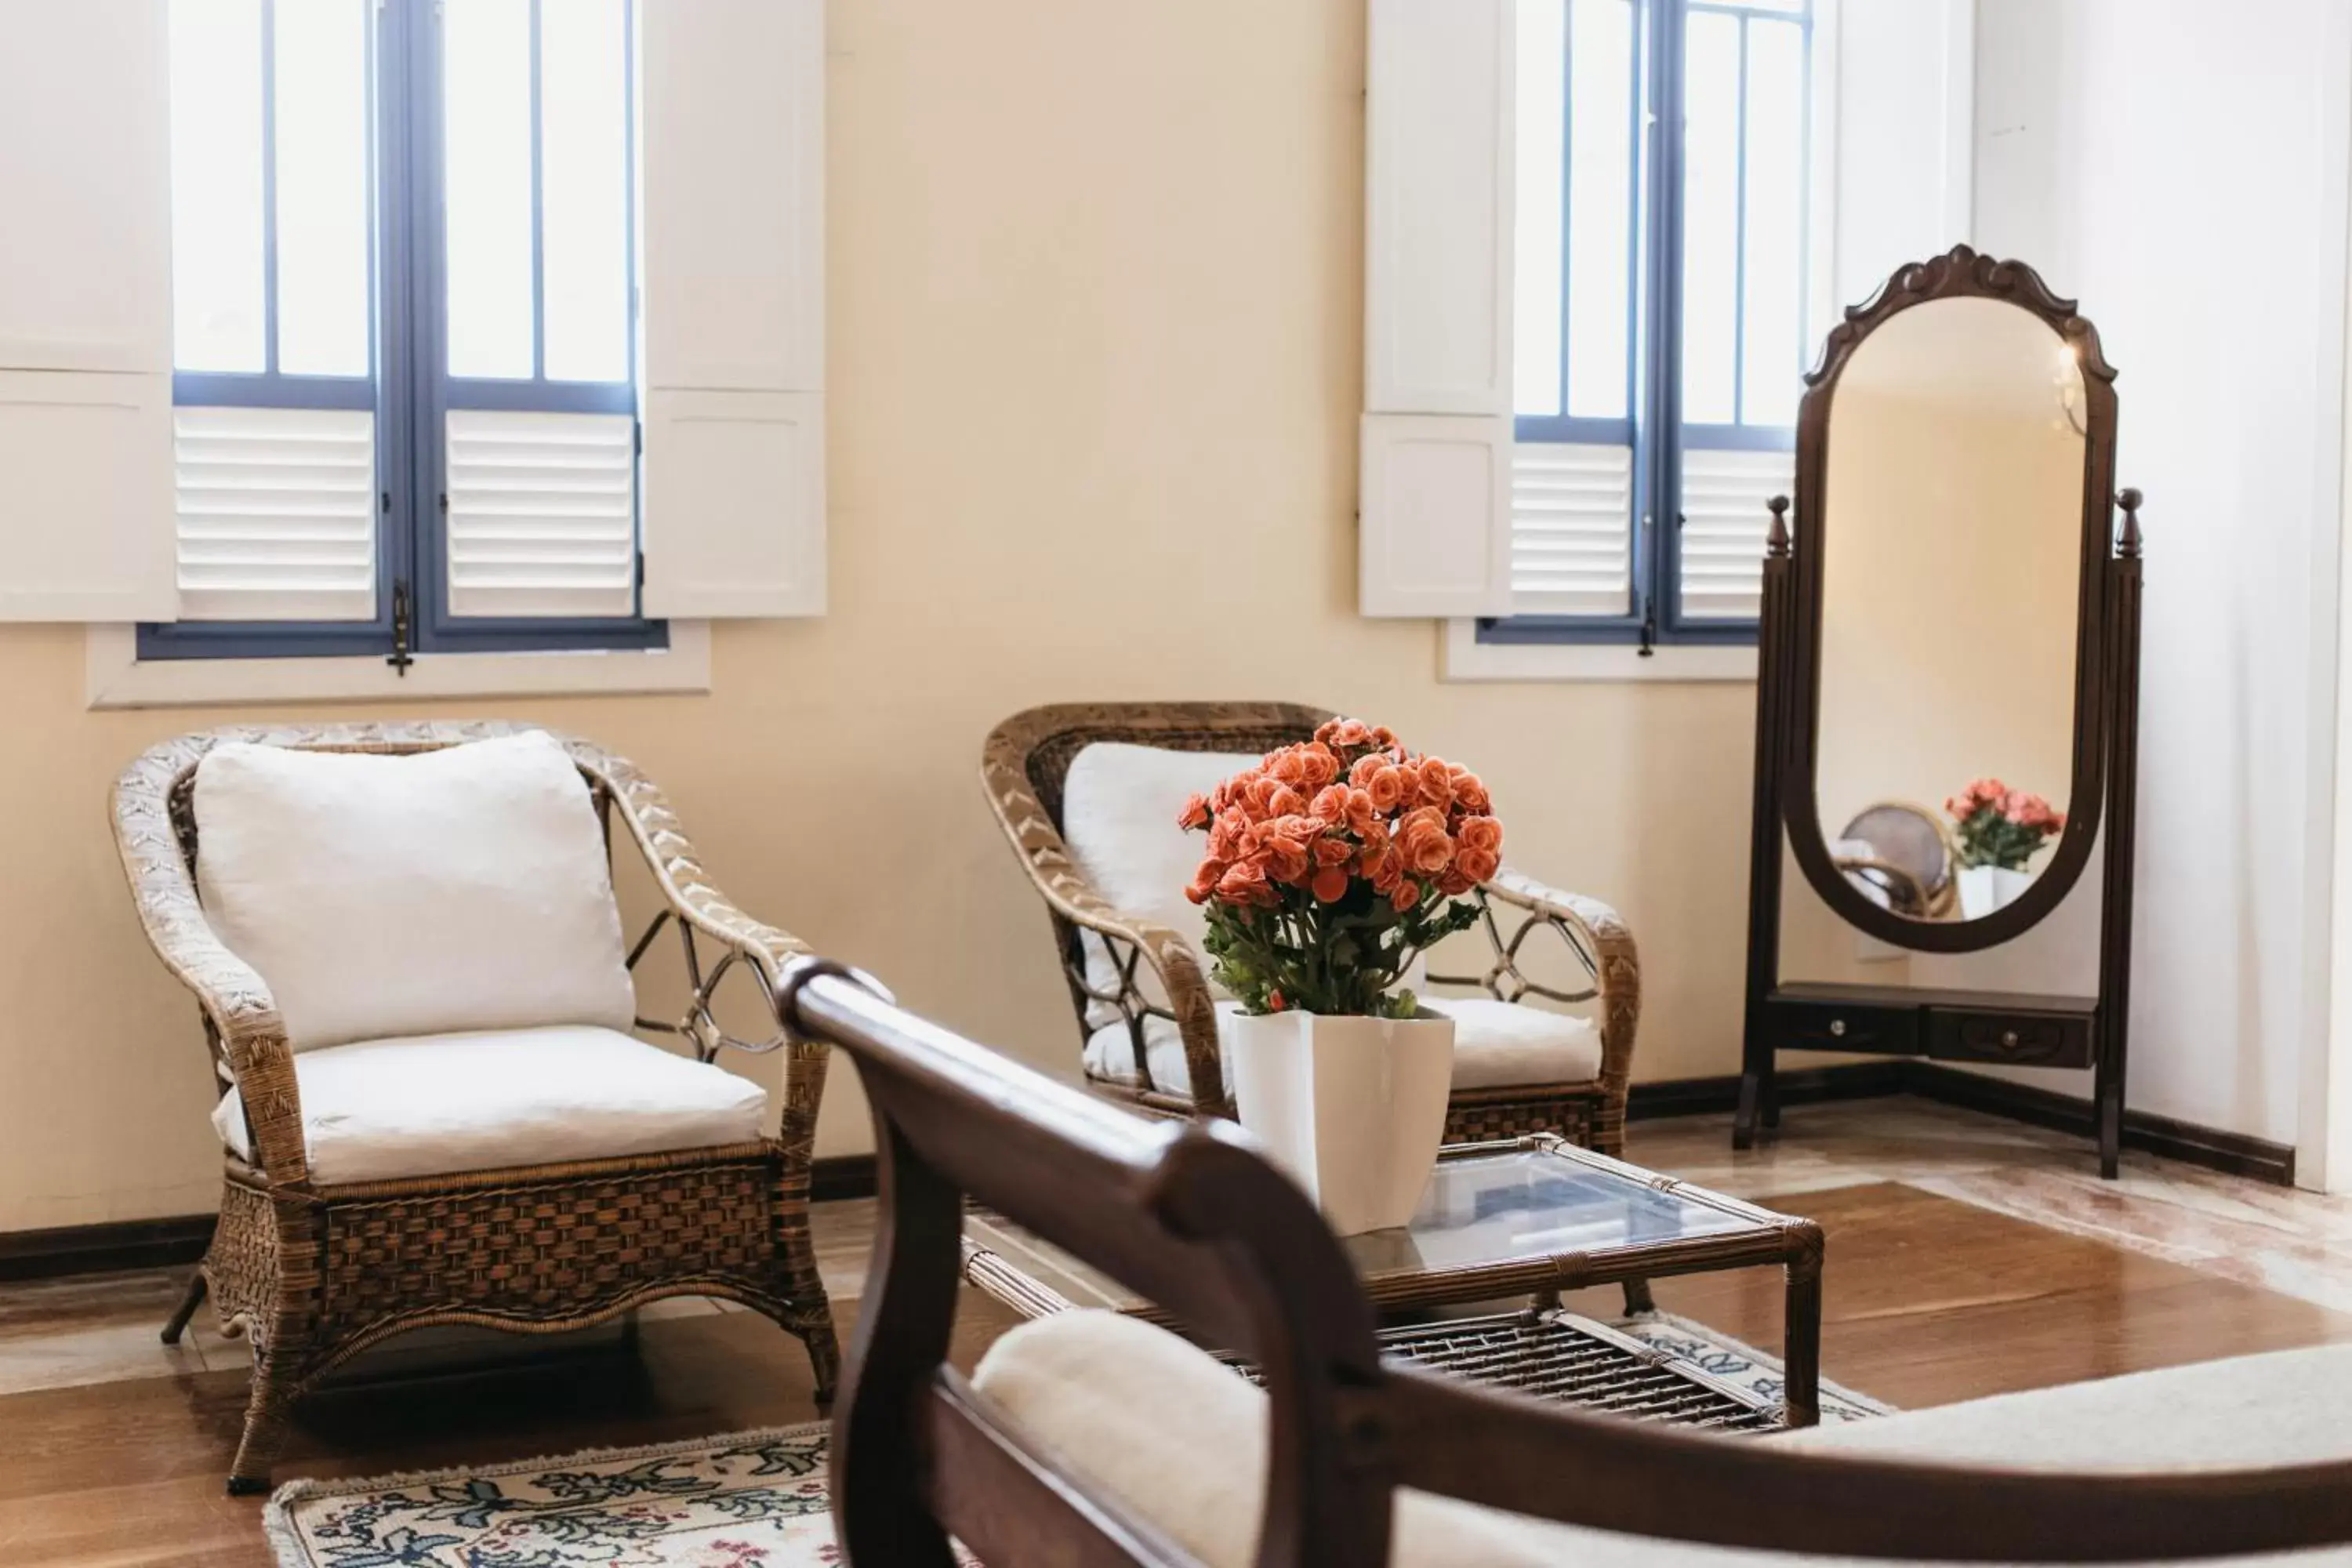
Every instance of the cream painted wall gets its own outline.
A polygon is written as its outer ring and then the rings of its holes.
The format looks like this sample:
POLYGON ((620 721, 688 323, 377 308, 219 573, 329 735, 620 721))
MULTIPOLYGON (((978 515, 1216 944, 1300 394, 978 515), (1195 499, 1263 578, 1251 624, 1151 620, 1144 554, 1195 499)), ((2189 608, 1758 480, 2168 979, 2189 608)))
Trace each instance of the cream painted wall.
MULTIPOLYGON (((979 743, 996 719, 1053 700, 1283 695, 1376 715, 1492 780, 1517 864, 1620 905, 1643 943, 1646 1005, 1637 1077, 1730 1072, 1738 1051, 1752 691, 1745 686, 1441 685, 1432 627, 1354 615, 1354 464, 1360 363, 1361 0, 1206 0, 1145 7, 1058 0, 981 7, 905 0, 834 0, 829 83, 831 613, 821 621, 722 626, 712 696, 446 705, 442 714, 520 717, 592 735, 643 763, 669 790, 719 880, 746 906, 887 977, 908 1004, 1041 1063, 1073 1064, 1076 1038, 1040 911, 989 816, 975 778, 979 743)), ((0 819, 13 825, 0 915, 0 1230, 194 1212, 215 1199, 207 1079, 192 1005, 150 956, 132 917, 105 824, 105 791, 121 764, 154 740, 251 711, 86 712, 79 628, 0 626, 0 706, 8 716, 0 819)), ((845 1066, 828 1093, 819 1146, 829 1154, 867 1146, 863 1113, 845 1066)))

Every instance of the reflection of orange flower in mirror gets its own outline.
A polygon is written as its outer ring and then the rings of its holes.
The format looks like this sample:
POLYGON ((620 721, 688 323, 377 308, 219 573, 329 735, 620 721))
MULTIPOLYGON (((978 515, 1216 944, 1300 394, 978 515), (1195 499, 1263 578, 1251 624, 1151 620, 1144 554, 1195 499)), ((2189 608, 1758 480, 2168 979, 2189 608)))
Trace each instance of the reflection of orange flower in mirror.
POLYGON ((2040 794, 2011 788, 1997 777, 1983 777, 1973 781, 1945 802, 1945 809, 1956 824, 1959 862, 1963 868, 1987 866, 2021 871, 2049 836, 2063 831, 2066 818, 2040 794))

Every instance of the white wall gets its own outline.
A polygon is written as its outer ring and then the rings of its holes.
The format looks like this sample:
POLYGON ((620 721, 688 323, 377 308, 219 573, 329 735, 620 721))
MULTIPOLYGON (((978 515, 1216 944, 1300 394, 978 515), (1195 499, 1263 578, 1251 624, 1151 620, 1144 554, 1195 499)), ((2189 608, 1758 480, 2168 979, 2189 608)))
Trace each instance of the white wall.
POLYGON ((1975 232, 1980 248, 2032 261, 2061 293, 2079 295, 2120 373, 2119 482, 2147 491, 2146 619, 2130 1105, 2285 1142, 2298 1136, 2298 1076, 2307 1038, 2324 1027, 2331 731, 2313 719, 2332 705, 2334 574, 2316 594, 2315 565, 2335 563, 2345 256, 2343 152, 2352 63, 2341 0, 2264 0, 2257 7, 2188 0, 1979 0, 1975 232))

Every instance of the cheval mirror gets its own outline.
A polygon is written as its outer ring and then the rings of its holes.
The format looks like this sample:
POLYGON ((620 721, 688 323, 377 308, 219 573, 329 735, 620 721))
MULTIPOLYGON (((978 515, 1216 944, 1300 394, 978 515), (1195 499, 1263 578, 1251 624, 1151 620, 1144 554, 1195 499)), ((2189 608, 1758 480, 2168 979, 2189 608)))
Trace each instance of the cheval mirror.
POLYGON ((1745 1047, 1735 1147, 1780 1123, 1774 1065, 1780 1051, 1838 1051, 1955 1063, 2089 1069, 2101 1173, 2116 1175, 2121 1134, 2129 962, 2140 574, 2137 491, 2113 491, 2117 402, 2096 329, 2027 266, 1962 247, 1902 269, 1830 333, 1798 413, 1794 500, 1774 499, 1762 589, 1745 1047), (1995 948, 2014 955, 2062 905, 2096 913, 2052 922, 2084 933, 2065 987, 2001 989, 1995 948), (1790 858, 1830 918, 1822 978, 1792 979, 1782 878, 1790 858), (2068 900, 2095 858, 2101 875, 2068 900))

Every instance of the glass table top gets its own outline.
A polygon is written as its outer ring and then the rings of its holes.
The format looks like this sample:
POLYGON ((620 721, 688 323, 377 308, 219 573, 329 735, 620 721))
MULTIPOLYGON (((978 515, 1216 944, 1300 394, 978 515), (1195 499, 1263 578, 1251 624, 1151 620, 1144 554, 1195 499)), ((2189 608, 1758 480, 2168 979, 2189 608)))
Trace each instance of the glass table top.
POLYGON ((1427 1270, 1449 1271, 1763 1228, 1755 1219, 1688 1195, 1688 1189, 1664 1189, 1612 1167, 1594 1165, 1540 1147, 1440 1160, 1409 1226, 1343 1238, 1343 1245, 1360 1273, 1368 1277, 1427 1270))
MULTIPOLYGON (((1726 1257, 1700 1267, 1735 1267, 1770 1260, 1781 1247, 1781 1217, 1685 1184, 1663 1185, 1654 1173, 1549 1140, 1528 1140, 1517 1144, 1489 1145, 1440 1158, 1413 1219, 1407 1226, 1341 1238, 1347 1255, 1377 1298, 1397 1305, 1424 1295, 1431 1300, 1464 1298, 1463 1287, 1488 1275, 1520 1284, 1551 1262, 1574 1260, 1579 1282, 1640 1277, 1658 1259, 1656 1248, 1685 1241, 1710 1243, 1744 1236, 1754 1239, 1753 1257, 1726 1257), (1611 1268, 1612 1256, 1628 1262, 1622 1274, 1611 1268)), ((992 1254, 1013 1273, 1016 1296, 1030 1283, 1068 1304, 1132 1310, 1138 1303, 1125 1288, 997 1215, 975 1209, 966 1219, 967 1246, 992 1254)))

